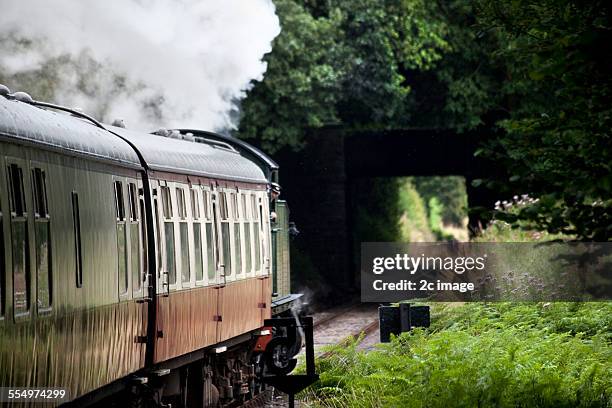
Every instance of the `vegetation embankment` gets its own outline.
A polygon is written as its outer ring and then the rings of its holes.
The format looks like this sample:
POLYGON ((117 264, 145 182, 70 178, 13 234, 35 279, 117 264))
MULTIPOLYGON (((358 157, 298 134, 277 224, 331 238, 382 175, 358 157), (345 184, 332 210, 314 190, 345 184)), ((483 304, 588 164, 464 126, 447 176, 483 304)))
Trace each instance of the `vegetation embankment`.
POLYGON ((303 396, 310 406, 333 407, 548 407, 612 407, 612 303, 545 303, 445 304, 432 304, 432 326, 428 329, 417 329, 394 338, 392 342, 367 353, 357 350, 358 339, 347 345, 334 348, 327 358, 317 362, 322 379, 303 396))
MULTIPOLYGON (((432 327, 425 329, 417 329, 394 338, 390 344, 381 345, 367 352, 358 349, 360 337, 340 347, 333 347, 317 365, 322 379, 302 396, 309 406, 323 407, 612 407, 612 302, 573 303, 569 302, 507 302, 503 303, 431 303, 432 327)), ((559 238, 559 235, 514 227, 498 219, 483 232, 477 241, 494 242, 545 241, 559 238)), ((499 203, 514 212, 520 203, 499 203)))

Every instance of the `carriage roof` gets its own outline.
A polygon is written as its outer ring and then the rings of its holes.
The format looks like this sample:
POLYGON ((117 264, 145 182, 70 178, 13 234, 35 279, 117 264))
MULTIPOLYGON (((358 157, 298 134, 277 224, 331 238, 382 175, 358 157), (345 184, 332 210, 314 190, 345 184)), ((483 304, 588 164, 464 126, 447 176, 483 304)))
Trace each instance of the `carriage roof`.
POLYGON ((134 145, 142 154, 149 168, 153 170, 177 173, 184 173, 209 177, 230 179, 238 181, 262 183, 268 182, 261 168, 254 162, 244 157, 229 145, 212 144, 178 139, 152 134, 142 133, 115 127, 108 128, 134 145))
POLYGON ((267 181, 261 168, 255 163, 242 155, 234 149, 212 143, 201 143, 133 131, 106 125, 107 131, 75 116, 40 108, 23 102, 0 97, 0 138, 11 140, 61 152, 67 154, 77 155, 135 168, 141 168, 141 163, 137 154, 131 144, 139 151, 148 168, 154 170, 249 182, 263 183, 267 181))

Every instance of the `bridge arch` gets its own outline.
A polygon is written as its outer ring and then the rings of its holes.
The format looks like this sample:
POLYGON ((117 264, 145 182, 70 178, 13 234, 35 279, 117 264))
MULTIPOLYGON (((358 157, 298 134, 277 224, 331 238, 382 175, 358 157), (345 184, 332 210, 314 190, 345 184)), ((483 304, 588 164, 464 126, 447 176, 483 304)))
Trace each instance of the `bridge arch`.
MULTIPOLYGON (((352 264, 351 225, 350 212, 351 205, 350 184, 355 178, 370 177, 435 176, 457 175, 465 177, 469 207, 491 206, 495 199, 490 192, 483 189, 476 189, 471 186, 472 179, 487 177, 495 170, 493 165, 473 155, 482 136, 476 133, 459 134, 450 130, 420 129, 398 129, 383 131, 369 131, 349 132, 338 129, 326 129, 309 135, 307 147, 298 153, 284 152, 277 156, 280 166, 280 181, 283 188, 283 195, 289 202, 291 217, 301 232, 296 245, 307 249, 311 260, 330 285, 343 291, 356 290, 356 267, 352 264)), ((469 223, 476 224, 479 220, 473 217, 469 223)))

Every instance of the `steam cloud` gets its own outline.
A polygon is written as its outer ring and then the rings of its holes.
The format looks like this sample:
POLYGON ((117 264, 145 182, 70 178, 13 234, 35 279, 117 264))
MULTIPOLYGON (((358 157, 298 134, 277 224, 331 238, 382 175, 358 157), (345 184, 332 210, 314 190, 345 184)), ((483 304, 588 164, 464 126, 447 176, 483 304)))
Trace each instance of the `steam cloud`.
POLYGON ((196 127, 215 130, 234 128, 238 103, 253 80, 261 80, 267 67, 260 59, 271 50, 271 41, 281 31, 272 0, 117 0, 95 1, 65 0, 0 0, 0 81, 15 90, 30 92, 34 98, 80 108, 102 120, 125 119, 128 127, 149 130, 157 126, 176 127, 196 127))

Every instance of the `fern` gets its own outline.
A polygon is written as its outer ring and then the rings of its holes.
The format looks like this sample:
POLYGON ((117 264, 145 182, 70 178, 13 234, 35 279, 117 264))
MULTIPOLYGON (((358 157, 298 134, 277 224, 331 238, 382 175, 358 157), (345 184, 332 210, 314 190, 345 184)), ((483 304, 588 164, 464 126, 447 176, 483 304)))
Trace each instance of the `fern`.
POLYGON ((317 361, 321 381, 301 396, 307 405, 318 407, 551 407, 612 407, 612 303, 560 303, 432 304, 432 328, 417 329, 393 338, 392 342, 367 353, 357 349, 358 339, 332 349, 327 358, 317 361))

